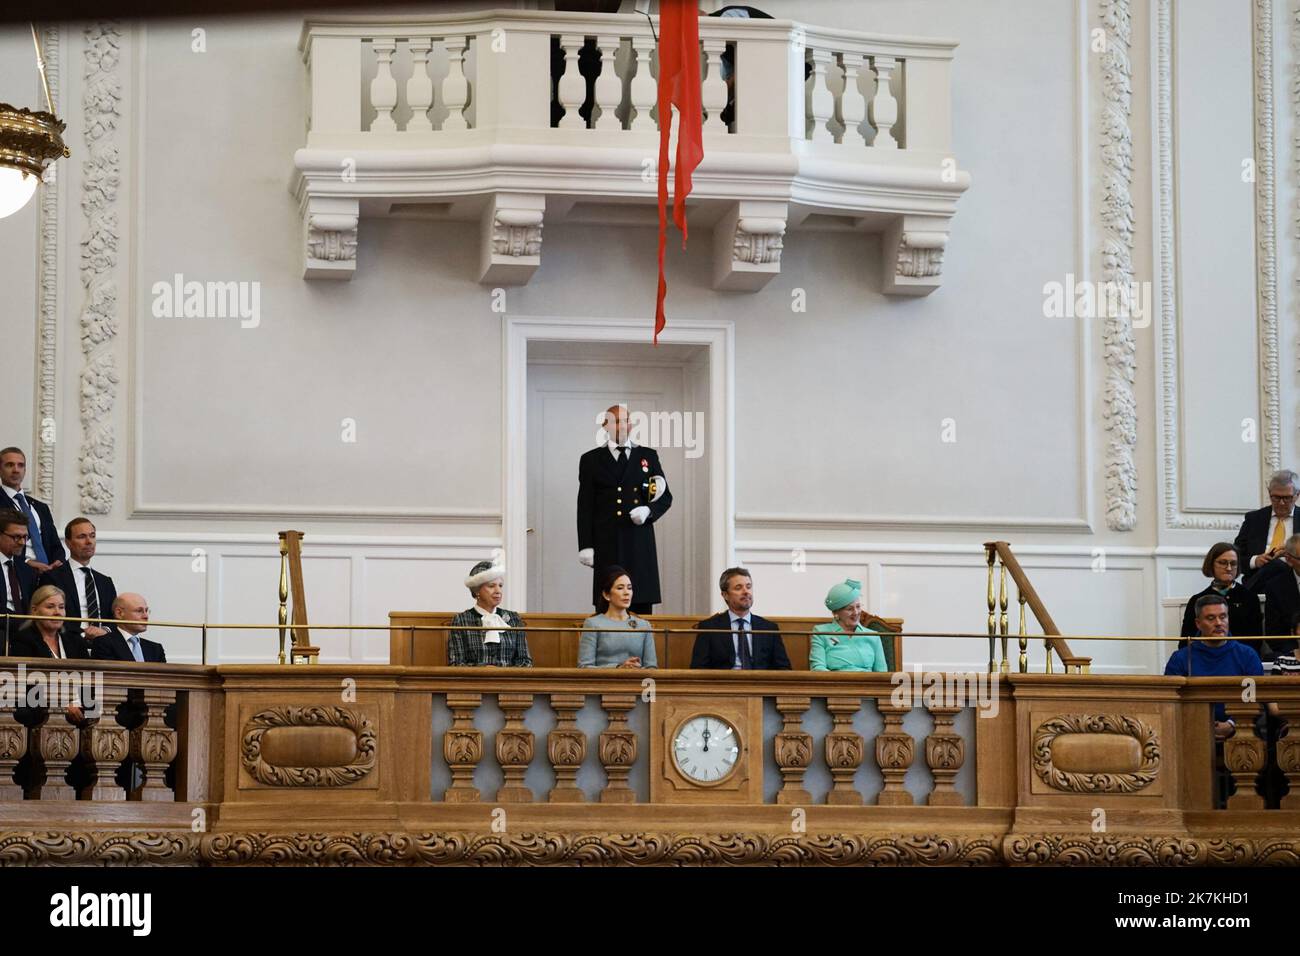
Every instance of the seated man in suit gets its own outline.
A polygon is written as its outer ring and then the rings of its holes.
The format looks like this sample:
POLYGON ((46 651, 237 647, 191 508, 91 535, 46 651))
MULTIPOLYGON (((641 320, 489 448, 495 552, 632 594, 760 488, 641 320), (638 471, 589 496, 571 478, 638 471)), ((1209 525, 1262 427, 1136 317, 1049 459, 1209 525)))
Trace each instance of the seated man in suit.
MULTIPOLYGON (((67 616, 71 618, 98 618, 109 616, 117 596, 115 586, 111 578, 89 566, 96 552, 96 527, 87 517, 77 517, 65 528, 65 540, 69 556, 66 562, 42 575, 37 585, 52 584, 60 588, 66 596, 67 616)), ((73 621, 64 626, 69 634, 77 635, 90 642, 109 633, 105 627, 73 621)))
POLYGON ((1300 477, 1294 471, 1282 470, 1271 475, 1268 485, 1270 505, 1246 514, 1234 544, 1244 566, 1240 570, 1248 587, 1251 583, 1251 579, 1257 572, 1282 555, 1284 544, 1287 538, 1300 532, 1297 522, 1300 512, 1296 507, 1297 494, 1300 490, 1300 477))
POLYGON ((0 450, 0 508, 14 511, 25 517, 30 535, 26 547, 27 561, 39 575, 61 564, 66 556, 59 540, 58 530, 48 505, 28 495, 21 490, 26 471, 26 459, 23 451, 15 446, 0 450))
MULTIPOLYGON (((36 589, 36 573, 23 558, 28 535, 27 521, 17 512, 2 510, 0 514, 0 580, 4 595, 3 611, 7 614, 27 614, 31 597, 36 589)), ((8 655, 9 640, 22 622, 11 621, 6 617, 4 629, 0 629, 0 651, 8 655)))
POLYGON ((128 592, 117 596, 112 606, 112 617, 127 622, 108 629, 104 635, 94 640, 91 645, 91 657, 95 659, 142 662, 167 663, 163 644, 139 637, 148 627, 149 607, 145 598, 138 594, 128 592))
POLYGON ((745 568, 734 567, 722 572, 719 583, 720 591, 728 610, 700 622, 695 627, 702 632, 695 639, 691 663, 692 669, 761 669, 788 670, 792 669, 778 626, 774 623, 751 613, 753 599, 751 575, 745 568))
POLYGON ((1273 562, 1257 575, 1251 589, 1265 594, 1265 635, 1269 638, 1264 657, 1269 660, 1280 653, 1288 653, 1296 648, 1296 642, 1290 637, 1291 629, 1290 624, 1296 613, 1300 611, 1300 533, 1287 538, 1281 553, 1281 559, 1273 562))

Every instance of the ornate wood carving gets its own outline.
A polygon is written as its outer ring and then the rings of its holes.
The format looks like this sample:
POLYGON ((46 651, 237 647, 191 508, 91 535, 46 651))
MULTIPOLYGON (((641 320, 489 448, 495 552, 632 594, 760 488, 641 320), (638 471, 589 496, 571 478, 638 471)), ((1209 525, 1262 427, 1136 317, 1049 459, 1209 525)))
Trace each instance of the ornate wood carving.
POLYGON ((482 733, 473 727, 473 716, 481 702, 481 693, 448 693, 445 698, 453 717, 452 727, 444 733, 443 744, 444 758, 451 771, 452 782, 443 799, 449 803, 478 802, 479 793, 473 782, 473 773, 483 755, 483 742, 482 733))
POLYGON ((832 789, 827 793, 826 802, 831 805, 861 805, 864 801, 862 796, 854 786, 854 777, 864 757, 865 745, 863 738, 852 729, 853 718, 860 709, 861 699, 854 697, 827 698, 826 704, 833 720, 833 729, 826 736, 824 742, 825 758, 833 779, 832 789))
POLYGON ((130 734, 130 754, 140 764, 144 772, 144 779, 139 798, 144 801, 173 801, 176 797, 164 780, 165 770, 178 753, 176 731, 165 723, 165 710, 175 702, 176 691, 148 689, 142 692, 144 719, 130 734))
POLYGON ((286 706, 265 709, 253 715, 243 729, 241 740, 241 761, 244 768, 258 783, 278 787, 339 787, 351 785, 369 774, 375 768, 377 757, 376 734, 369 719, 358 711, 343 707, 315 706, 286 706), (263 739, 269 730, 288 727, 341 727, 354 733, 356 738, 356 755, 349 764, 337 766, 282 766, 268 763, 262 754, 263 739))
POLYGON ((578 803, 586 800, 585 796, 576 783, 577 773, 586 756, 586 735, 576 727, 576 715, 586 701, 583 694, 552 694, 549 699, 556 714, 556 726, 548 733, 547 752, 556 776, 556 783, 549 796, 550 802, 578 803))
POLYGON ((524 776, 534 756, 534 734, 523 726, 523 714, 532 705, 533 695, 528 693, 503 693, 498 695, 498 703, 506 717, 506 725, 496 734, 495 747, 496 758, 503 770, 505 780, 497 795, 496 801, 506 803, 532 802, 533 796, 531 791, 524 783, 524 776))
POLYGON ((1253 733, 1254 718, 1258 715, 1258 704, 1238 701, 1226 703, 1227 714, 1236 721, 1236 733, 1224 742, 1224 765, 1232 775, 1236 790, 1227 800, 1227 808, 1233 810, 1264 810, 1265 799, 1256 792, 1256 778, 1267 762, 1267 743, 1253 733))
POLYGON ((127 794, 118 784, 115 775, 119 766, 129 753, 129 742, 126 728, 118 724, 115 717, 118 705, 126 700, 126 690, 119 688, 105 688, 101 716, 85 724, 81 737, 81 754, 88 772, 88 780, 81 790, 80 799, 103 801, 125 801, 127 794))
POLYGON ((1151 785, 1157 778, 1161 757, 1160 744, 1156 730, 1138 719, 1118 714, 1061 715, 1044 722, 1035 730, 1033 746, 1033 768, 1038 777, 1054 789, 1079 793, 1134 793, 1151 785), (1140 746, 1141 761, 1137 771, 1130 773, 1091 773, 1062 771, 1052 765, 1052 743, 1059 735, 1076 734, 1119 734, 1134 737, 1140 746))
POLYGON ((638 697, 634 694, 606 694, 601 696, 601 703, 608 716, 608 726, 599 736, 599 756, 609 781, 599 797, 602 803, 632 803, 636 801, 636 793, 631 789, 628 779, 631 768, 636 760, 638 750, 636 735, 628 725, 628 714, 635 706, 638 697))
POLYGON ((68 722, 65 714, 60 710, 52 709, 44 723, 32 731, 35 739, 33 749, 44 764, 45 779, 36 789, 36 798, 45 801, 72 801, 76 799, 76 792, 66 781, 65 777, 72 760, 80 749, 78 728, 68 722))
POLYGON ((876 802, 880 805, 913 805, 913 795, 904 788, 904 778, 914 759, 915 747, 913 738, 901 728, 903 719, 911 708, 907 706, 897 706, 877 700, 877 706, 885 721, 884 729, 877 737, 875 743, 876 759, 885 782, 876 802))
POLYGON ((206 835, 187 831, 6 831, 0 837, 0 865, 192 865, 465 865, 899 865, 1250 866, 1269 865, 1300 866, 1300 840, 1287 836, 1274 838, 1234 836, 1213 839, 1069 833, 997 835, 992 833, 951 836, 865 832, 784 836, 765 833, 683 834, 657 832, 484 834, 469 832, 226 832, 206 835))
POLYGON ((954 730, 954 720, 961 707, 937 706, 927 707, 934 720, 934 731, 925 738, 925 753, 927 764, 934 778, 934 788, 927 798, 928 806, 962 806, 965 802, 963 796, 956 790, 955 779, 964 764, 965 752, 965 742, 954 730))
POLYGON ((18 763, 27 752, 28 746, 28 729, 18 722, 12 709, 0 710, 0 801, 15 801, 23 799, 23 789, 12 781, 18 763))
POLYGON ((786 697, 778 696, 775 704, 783 719, 783 729, 775 735, 774 742, 775 760, 784 780, 775 802, 784 805, 808 804, 811 800, 811 795, 803 786, 803 778, 812 756, 812 736, 802 730, 802 716, 810 707, 810 697, 786 697))

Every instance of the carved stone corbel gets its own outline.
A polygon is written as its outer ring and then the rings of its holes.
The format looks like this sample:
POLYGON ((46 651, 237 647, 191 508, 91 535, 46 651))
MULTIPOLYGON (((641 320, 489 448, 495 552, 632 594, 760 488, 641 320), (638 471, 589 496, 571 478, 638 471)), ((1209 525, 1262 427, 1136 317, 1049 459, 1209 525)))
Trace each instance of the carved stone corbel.
POLYGON ((735 203, 724 213, 714 230, 714 289, 753 292, 762 289, 779 272, 784 235, 787 227, 788 208, 786 203, 745 201, 735 203))
POLYGON ((886 231, 882 239, 883 273, 883 291, 888 294, 927 295, 939 288, 949 229, 946 221, 907 216, 898 218, 886 231))
POLYGON ((354 198, 329 198, 312 196, 308 198, 304 212, 305 244, 304 278, 351 279, 356 269, 359 216, 359 201, 354 198))
POLYGON ((495 193, 490 199, 484 210, 481 226, 482 235, 480 283, 495 285, 525 285, 540 266, 543 221, 546 199, 545 195, 508 193, 495 193))

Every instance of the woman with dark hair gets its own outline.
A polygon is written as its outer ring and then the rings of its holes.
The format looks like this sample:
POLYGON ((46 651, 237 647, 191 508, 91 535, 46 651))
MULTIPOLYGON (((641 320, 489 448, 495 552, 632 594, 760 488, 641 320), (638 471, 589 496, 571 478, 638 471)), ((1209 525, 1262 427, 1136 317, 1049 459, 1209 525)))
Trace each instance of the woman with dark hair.
POLYGON ((599 613, 585 620, 579 646, 578 667, 629 668, 655 668, 657 663, 654 641, 648 622, 630 613, 633 591, 630 577, 622 567, 610 566, 604 570, 599 580, 601 602, 598 606, 599 613))
MULTIPOLYGON (((1240 559, 1234 545, 1226 542, 1219 542, 1211 547, 1203 561, 1202 573, 1212 580, 1207 587, 1190 598, 1187 604, 1180 634, 1185 638, 1200 636, 1195 623, 1195 605, 1198 598, 1207 594, 1218 594, 1226 600, 1229 610, 1229 629, 1231 636, 1237 639, 1259 637, 1264 631, 1258 596, 1236 581, 1240 565, 1240 559)), ((1259 641, 1244 641, 1259 653, 1259 641)))

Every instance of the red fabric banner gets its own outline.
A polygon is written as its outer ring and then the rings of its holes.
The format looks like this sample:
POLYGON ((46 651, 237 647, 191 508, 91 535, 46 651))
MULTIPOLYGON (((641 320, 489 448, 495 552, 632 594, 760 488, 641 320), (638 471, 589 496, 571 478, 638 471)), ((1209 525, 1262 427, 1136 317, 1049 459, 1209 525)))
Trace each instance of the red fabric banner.
POLYGON ((666 324, 664 305, 666 290, 664 267, 667 232, 667 185, 671 115, 670 104, 677 109, 679 126, 676 155, 674 163, 673 219, 683 234, 682 242, 685 249, 687 239, 686 198, 692 188, 692 174, 703 158, 699 29, 696 0, 660 0, 658 107, 660 139, 658 166, 658 200, 659 222, 658 249, 658 283, 655 320, 654 343, 666 324))

